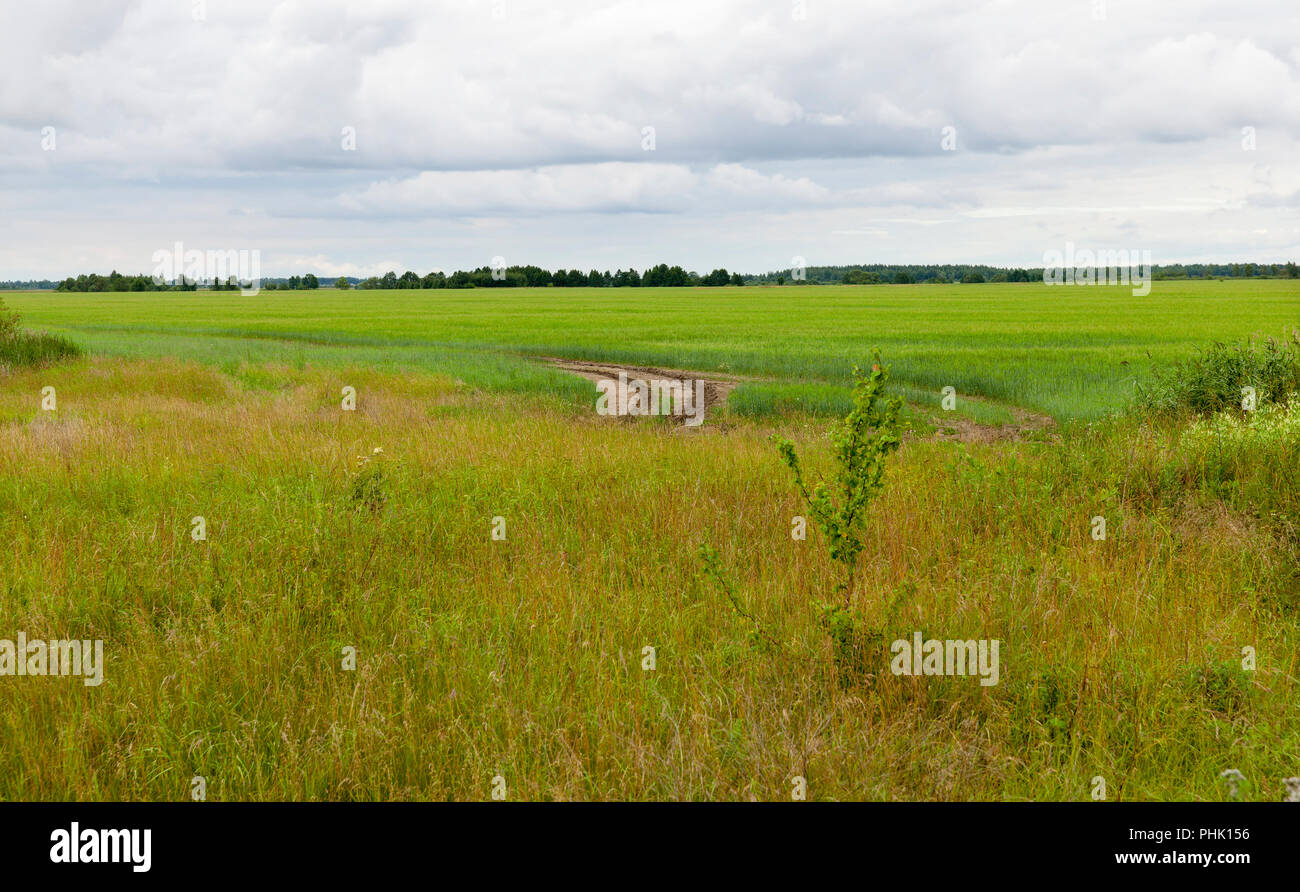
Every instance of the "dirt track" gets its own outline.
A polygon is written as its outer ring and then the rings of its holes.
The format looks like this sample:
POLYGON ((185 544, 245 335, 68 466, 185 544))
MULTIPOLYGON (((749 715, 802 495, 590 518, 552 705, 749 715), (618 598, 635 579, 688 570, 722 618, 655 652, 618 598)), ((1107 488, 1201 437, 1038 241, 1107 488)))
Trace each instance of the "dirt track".
POLYGON ((728 395, 738 384, 740 380, 723 377, 717 377, 715 373, 697 373, 688 371, 629 365, 605 362, 563 359, 548 357, 543 360, 557 368, 577 374, 594 382, 618 378, 621 372, 629 379, 680 381, 683 387, 694 386, 694 381, 704 381, 704 409, 706 413, 710 408, 726 401, 728 395))
MULTIPOLYGON (((705 381, 705 411, 726 401, 728 395, 744 379, 710 373, 699 373, 690 371, 631 365, 601 361, 571 360, 545 356, 542 360, 555 367, 581 376, 593 382, 617 378, 621 372, 630 379, 679 381, 685 386, 699 380, 705 381)), ((958 442, 983 443, 1020 440, 1032 433, 1056 428, 1054 418, 1011 406, 1016 422, 1003 425, 986 425, 961 416, 950 416, 946 413, 935 413, 929 420, 936 428, 936 432, 924 439, 958 442)))
POLYGON ((1051 417, 1015 407, 1009 407, 1016 420, 1012 423, 1001 425, 985 425, 964 417, 946 418, 947 413, 941 413, 929 420, 938 429, 929 439, 959 442, 982 443, 1020 440, 1035 432, 1051 430, 1056 427, 1056 421, 1051 417))

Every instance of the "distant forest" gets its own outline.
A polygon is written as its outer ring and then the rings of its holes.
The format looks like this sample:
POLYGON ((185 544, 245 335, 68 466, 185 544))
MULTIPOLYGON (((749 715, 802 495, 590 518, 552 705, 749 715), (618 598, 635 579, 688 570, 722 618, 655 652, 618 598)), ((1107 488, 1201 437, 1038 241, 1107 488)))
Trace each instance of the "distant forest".
MULTIPOLYGON (((548 270, 535 266, 485 267, 447 274, 437 270, 423 275, 410 271, 366 278, 341 277, 325 284, 342 289, 423 289, 493 287, 625 287, 847 284, 922 284, 1026 282, 1042 282, 1044 269, 955 264, 908 265, 870 264, 807 267, 802 270, 786 269, 758 274, 733 273, 720 268, 704 274, 661 263, 642 272, 633 269, 612 271, 548 270)), ((0 290, 53 290, 65 292, 110 292, 235 290, 239 287, 233 278, 225 282, 181 279, 160 285, 147 275, 124 275, 114 271, 108 275, 84 274, 59 281, 45 280, 0 281, 0 290)), ((1153 266, 1152 275, 1155 280, 1210 278, 1298 278, 1296 262, 1284 263, 1178 264, 1153 266)), ((262 278, 260 287, 264 290, 310 290, 320 288, 325 277, 311 275, 262 278)))

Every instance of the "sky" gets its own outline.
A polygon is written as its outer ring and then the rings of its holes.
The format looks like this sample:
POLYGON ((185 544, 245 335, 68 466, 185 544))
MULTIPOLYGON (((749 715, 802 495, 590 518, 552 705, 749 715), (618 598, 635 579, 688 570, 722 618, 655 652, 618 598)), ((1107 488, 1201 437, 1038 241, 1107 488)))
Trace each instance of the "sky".
POLYGON ((1047 251, 1150 250, 1154 263, 1300 260, 1300 4, 1293 0, 988 0, 656 0, 644 2, 337 0, 3 0, 0 26, 0 279, 53 278, 92 272, 150 273, 158 250, 257 250, 264 275, 355 275, 476 268, 494 262, 585 269, 643 268, 663 261, 703 272, 719 267, 755 273, 806 263, 977 263, 1039 267, 1047 251))

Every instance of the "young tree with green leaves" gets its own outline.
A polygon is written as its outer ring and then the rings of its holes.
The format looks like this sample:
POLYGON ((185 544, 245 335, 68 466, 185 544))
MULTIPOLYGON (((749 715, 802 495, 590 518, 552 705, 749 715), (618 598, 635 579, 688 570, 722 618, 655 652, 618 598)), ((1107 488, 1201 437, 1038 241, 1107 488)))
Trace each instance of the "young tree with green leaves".
POLYGON ((862 532, 869 503, 881 490, 886 458, 900 446, 899 414, 902 406, 901 398, 883 396, 889 373, 877 357, 870 374, 854 366, 854 408, 832 431, 833 450, 837 466, 833 484, 819 481, 809 489, 794 444, 783 438, 775 438, 782 459, 792 472, 797 486, 815 523, 827 537, 830 557, 843 567, 844 577, 837 587, 846 609, 850 606, 857 559, 864 546, 862 532))

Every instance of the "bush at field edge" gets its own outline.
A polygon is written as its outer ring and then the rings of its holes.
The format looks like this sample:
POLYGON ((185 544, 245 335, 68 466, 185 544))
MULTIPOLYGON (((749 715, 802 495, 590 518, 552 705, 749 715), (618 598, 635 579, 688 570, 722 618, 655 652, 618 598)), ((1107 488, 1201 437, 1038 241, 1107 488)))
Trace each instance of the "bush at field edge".
POLYGON ((11 311, 0 300, 0 366, 37 366, 79 356, 82 352, 77 345, 65 338, 45 332, 24 332, 18 328, 19 317, 11 311))
POLYGON ((1290 393, 1300 390, 1300 331, 1293 331, 1289 339, 1268 338, 1261 342, 1253 340, 1234 344, 1215 343, 1193 358, 1177 363, 1163 371, 1157 370, 1148 384, 1139 387, 1136 404, 1140 411, 1158 415, 1190 415, 1208 417, 1220 412, 1242 407, 1245 388, 1253 388, 1258 405, 1281 401, 1290 393))

